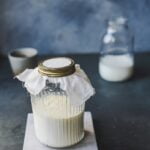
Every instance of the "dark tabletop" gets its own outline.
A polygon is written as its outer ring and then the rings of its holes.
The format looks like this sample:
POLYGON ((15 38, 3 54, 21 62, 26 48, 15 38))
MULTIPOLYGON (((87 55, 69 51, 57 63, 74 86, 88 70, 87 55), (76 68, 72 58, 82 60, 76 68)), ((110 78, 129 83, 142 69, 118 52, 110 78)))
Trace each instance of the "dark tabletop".
MULTIPOLYGON (((76 61, 81 64, 82 68, 86 71, 90 78, 92 83, 96 90, 96 95, 89 100, 86 105, 86 110, 91 111, 93 115, 93 118, 97 141, 99 149, 104 150, 150 150, 150 54, 138 54, 135 58, 135 72, 134 77, 130 80, 126 82, 119 83, 115 83, 107 82, 101 79, 98 73, 98 55, 78 55, 72 56, 76 61)), ((20 82, 13 78, 7 58, 0 58, 0 125, 0 150, 22 150, 26 121, 27 113, 31 112, 30 98, 28 94, 20 82)))

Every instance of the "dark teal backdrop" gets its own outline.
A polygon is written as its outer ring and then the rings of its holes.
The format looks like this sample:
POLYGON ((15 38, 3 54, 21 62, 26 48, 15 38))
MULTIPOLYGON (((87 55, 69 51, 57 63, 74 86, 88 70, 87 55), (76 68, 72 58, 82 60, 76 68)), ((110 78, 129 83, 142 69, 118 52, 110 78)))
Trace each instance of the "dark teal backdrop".
POLYGON ((0 0, 0 52, 3 54, 7 54, 7 52, 19 47, 34 47, 38 49, 41 54, 54 54, 59 53, 63 54, 70 53, 94 53, 99 51, 100 43, 100 39, 105 30, 105 20, 111 16, 120 15, 124 12, 124 13, 129 19, 131 27, 135 37, 135 50, 140 52, 150 50, 150 0, 0 0))

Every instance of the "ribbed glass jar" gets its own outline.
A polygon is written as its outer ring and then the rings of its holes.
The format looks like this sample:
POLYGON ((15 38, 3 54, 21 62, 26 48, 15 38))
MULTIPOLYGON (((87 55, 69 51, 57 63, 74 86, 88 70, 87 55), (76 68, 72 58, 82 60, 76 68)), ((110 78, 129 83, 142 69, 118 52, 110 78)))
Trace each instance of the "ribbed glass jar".
POLYGON ((66 91, 64 91, 60 88, 60 84, 58 83, 51 83, 47 82, 46 85, 45 89, 41 91, 38 95, 34 96, 35 95, 31 95, 31 100, 34 118, 35 133, 40 142, 46 145, 51 147, 55 147, 59 148, 68 147, 77 143, 83 139, 84 135, 84 126, 83 122, 84 110, 85 103, 78 106, 74 105, 71 104, 69 98, 66 93, 66 91))

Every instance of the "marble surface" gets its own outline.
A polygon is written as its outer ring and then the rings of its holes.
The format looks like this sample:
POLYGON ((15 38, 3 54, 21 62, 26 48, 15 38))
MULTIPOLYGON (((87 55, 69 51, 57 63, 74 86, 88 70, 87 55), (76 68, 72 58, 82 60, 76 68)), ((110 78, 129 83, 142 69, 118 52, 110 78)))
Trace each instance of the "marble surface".
MULTIPOLYGON (((96 89, 96 95, 89 100, 86 104, 86 111, 90 111, 92 113, 94 126, 98 147, 104 150, 150 150, 150 141, 149 143, 150 135, 150 70, 150 53, 143 54, 137 54, 135 57, 135 73, 132 79, 126 82, 120 83, 113 83, 107 82, 101 79, 98 73, 98 62, 99 58, 98 55, 76 55, 70 56, 78 63, 79 63, 89 76, 93 85, 96 89)), ((0 125, 0 150, 21 150, 23 146, 27 114, 32 112, 31 110, 30 97, 20 82, 13 78, 7 58, 0 58, 0 125)))
MULTIPOLYGON (((74 146, 67 148, 63 148, 63 150, 98 150, 96 141, 95 136, 95 132, 94 132, 92 116, 90 112, 85 112, 84 117, 84 121, 85 135, 84 139, 81 142, 74 146)), ((32 114, 28 114, 26 128, 24 143, 23 150, 30 150, 34 149, 39 150, 60 150, 56 148, 51 148, 43 145, 38 141, 35 135, 34 128, 33 116, 32 114)))
POLYGON ((149 26, 150 22, 150 0, 0 0, 0 53, 6 55, 10 51, 16 48, 21 47, 34 47, 38 49, 40 54, 51 54, 84 53, 94 53, 99 51, 101 45, 100 40, 106 28, 106 20, 112 16, 119 16, 124 14, 128 17, 131 30, 135 38, 135 51, 150 51, 150 30, 149 26))

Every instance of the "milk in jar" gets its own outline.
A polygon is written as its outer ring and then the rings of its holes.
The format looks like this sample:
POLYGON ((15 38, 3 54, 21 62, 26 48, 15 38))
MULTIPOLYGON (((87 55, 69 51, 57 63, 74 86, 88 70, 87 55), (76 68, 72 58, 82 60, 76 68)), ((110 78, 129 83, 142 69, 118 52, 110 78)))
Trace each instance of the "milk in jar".
POLYGON ((36 134, 41 143, 54 147, 67 147, 71 145, 73 145, 79 142, 84 136, 84 127, 83 122, 84 108, 84 104, 80 106, 77 107, 70 104, 69 101, 65 95, 53 94, 55 95, 46 95, 41 99, 42 98, 37 99, 33 96, 31 102, 32 100, 32 106, 34 115, 34 119, 36 134))
POLYGON ((133 73, 134 63, 133 59, 130 55, 126 54, 122 55, 108 55, 101 58, 100 57, 99 66, 99 72, 102 78, 108 81, 123 81, 131 77, 133 73))

